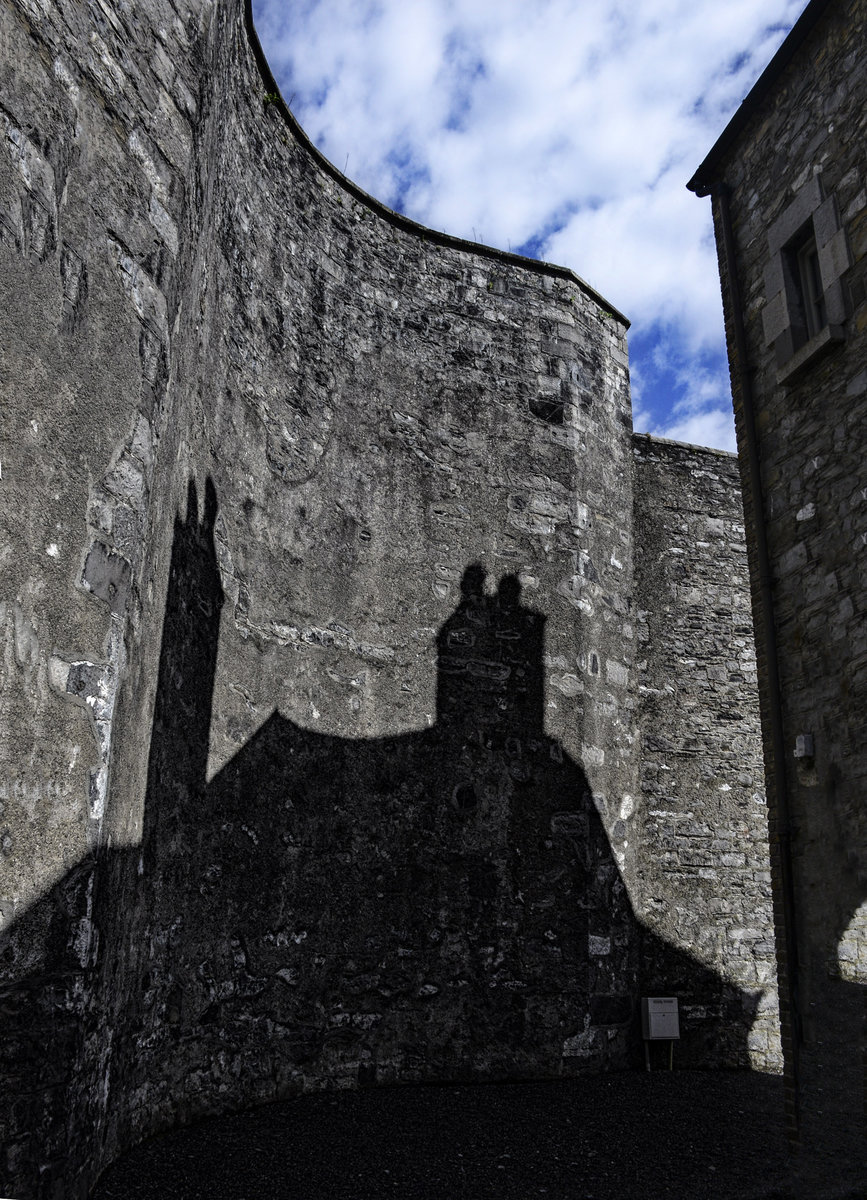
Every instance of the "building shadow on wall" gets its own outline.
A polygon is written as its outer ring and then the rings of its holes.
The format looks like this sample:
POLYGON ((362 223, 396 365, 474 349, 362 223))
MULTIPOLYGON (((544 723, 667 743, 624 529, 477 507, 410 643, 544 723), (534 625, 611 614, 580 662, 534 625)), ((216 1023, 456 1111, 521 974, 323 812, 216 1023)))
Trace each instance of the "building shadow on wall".
POLYGON ((72 871, 30 913, 31 929, 50 932, 50 963, 6 993, 7 1018, 30 1080, 63 1057, 79 1065, 39 1100, 31 1087, 20 1110, 31 1140, 44 1139, 56 1161, 78 1111, 89 1132, 101 1125, 97 1092, 111 1096, 108 1143, 121 1148, 179 1121, 329 1084, 546 1078, 606 1067, 643 1066, 638 1015, 640 994, 678 995, 685 1019, 677 1065, 744 1065, 755 1000, 644 928, 636 917, 583 769, 544 730, 544 617, 522 604, 518 581, 507 575, 490 595, 480 566, 466 568, 460 602, 437 637, 437 718, 428 730, 389 738, 353 740, 319 734, 274 713, 210 782, 206 770, 223 593, 213 541, 218 499, 209 480, 200 519, 196 487, 190 484, 186 519, 176 518, 150 747, 142 845, 102 854, 94 905, 91 862, 72 871), (66 979, 63 1007, 52 971, 66 979))
POLYGON ((519 581, 507 575, 490 596, 478 564, 466 568, 460 602, 437 637, 437 717, 431 729, 391 738, 349 740, 304 729, 275 712, 209 783, 205 778, 222 597, 213 536, 218 502, 209 481, 201 521, 195 489, 190 486, 187 519, 176 521, 151 748, 142 877, 153 882, 147 898, 148 923, 173 943, 160 968, 165 1014, 155 1015, 153 1033, 174 1022, 204 1070, 215 1049, 256 1045, 280 1080, 356 1076, 362 1080, 505 1078, 558 1075, 582 1067, 622 1066, 636 1057, 638 996, 643 992, 675 994, 703 1018, 686 1027, 680 1060, 708 1065, 745 1059, 754 1001, 643 928, 634 914, 583 769, 544 730, 544 617, 521 604, 519 581))

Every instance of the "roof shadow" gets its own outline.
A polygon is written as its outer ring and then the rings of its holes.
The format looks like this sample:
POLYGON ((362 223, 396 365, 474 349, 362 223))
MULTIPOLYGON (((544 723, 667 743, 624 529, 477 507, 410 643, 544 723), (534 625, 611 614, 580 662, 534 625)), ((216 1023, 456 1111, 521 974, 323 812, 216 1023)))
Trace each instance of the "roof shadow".
POLYGON ((490 595, 478 563, 465 569, 460 603, 438 632, 437 719, 430 729, 390 738, 351 740, 306 730, 275 712, 209 782, 206 769, 223 594, 213 541, 218 499, 208 480, 201 520, 196 488, 190 484, 186 518, 176 517, 152 731, 142 844, 76 866, 12 931, 6 957, 15 975, 28 929, 48 938, 47 959, 7 993, 6 1018, 22 1069, 22 1154, 88 1157, 88 1135, 123 1149, 153 1131, 199 1116, 326 1085, 545 1078, 591 1069, 643 1066, 637 1007, 641 993, 679 995, 684 1019, 678 1061, 684 1066, 748 1060, 746 1038, 757 1000, 651 933, 637 920, 583 769, 544 729, 544 616, 523 604, 518 579, 506 575, 490 595), (45 1096, 24 1085, 62 1060, 78 1064, 53 1090, 57 1121, 44 1119, 45 1096), (100 938, 79 954, 83 919, 98 928, 100 938), (109 1116, 93 1114, 105 1089, 112 1098, 109 1116))

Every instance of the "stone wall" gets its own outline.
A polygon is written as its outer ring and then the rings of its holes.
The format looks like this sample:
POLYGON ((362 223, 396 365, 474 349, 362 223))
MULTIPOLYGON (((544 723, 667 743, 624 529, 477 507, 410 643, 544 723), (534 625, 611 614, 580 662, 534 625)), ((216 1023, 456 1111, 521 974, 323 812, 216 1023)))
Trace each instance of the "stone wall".
POLYGON ((94 1168, 111 1084, 112 1027, 102 995, 101 974, 111 958, 113 901, 100 889, 95 869, 99 847, 107 845, 110 795, 132 811, 144 800, 147 735, 117 736, 118 690, 125 691, 143 732, 150 724, 166 563, 176 499, 172 484, 178 412, 167 378, 183 290, 188 280, 196 181, 193 141, 202 117, 202 65, 209 5, 153 3, 144 18, 129 5, 25 2, 0 7, 0 293, 3 311, 0 545, 4 554, 0 614, 4 640, 0 710, 0 901, 4 927, 0 1192, 7 1195, 75 1195, 94 1168))
MULTIPOLYGON (((755 735, 759 720, 755 653, 737 459, 733 456, 636 434, 634 484, 641 732, 640 804, 636 806, 632 833, 642 850, 637 874, 641 919, 667 942, 685 947, 753 997, 757 1010, 747 1043, 738 1038, 736 1021, 707 1020, 724 997, 692 995, 715 1040, 703 1053, 730 1063, 748 1060, 759 1070, 779 1069, 781 1057, 777 1019, 767 825, 761 747, 755 735), (733 1036, 724 1050, 717 1037, 721 1027, 733 1036)), ((652 988, 664 985, 666 972, 648 960, 652 988)))
MULTIPOLYGON (((128 884, 133 919, 123 938, 118 975, 145 979, 140 1025, 115 1044, 112 1073, 131 1104, 125 1118, 135 1135, 226 1103, 250 1103, 321 1084, 539 1074, 625 1062, 636 976, 637 925, 594 798, 626 792, 634 767, 629 705, 630 445, 624 323, 574 278, 459 245, 437 243, 365 203, 311 155, 270 102, 242 22, 226 20, 217 44, 208 155, 215 159, 194 272, 196 315, 177 375, 190 384, 179 458, 198 481, 175 524, 144 813, 128 884)), ((126 831, 135 814, 112 815, 126 831)))
MULTIPOLYGON (((861 731, 867 681, 864 588, 867 554, 865 443, 867 439, 867 181, 863 149, 867 108, 863 67, 867 13, 863 0, 817 7, 805 39, 781 73, 745 105, 749 117, 705 175, 714 203, 738 435, 745 472, 745 501, 757 628, 766 613, 776 636, 777 696, 766 643, 761 644, 759 661, 771 809, 771 849, 775 864, 777 937, 786 971, 783 1012, 790 1069, 798 1072, 803 1137, 822 1153, 831 1153, 836 1139, 862 1129, 864 1031, 867 870, 867 818, 863 801, 867 763, 861 731), (813 337, 804 330, 791 258, 805 236, 815 238, 828 323, 813 337), (760 470, 754 480, 747 471, 753 427, 760 470), (725 252, 725 209, 730 214, 734 272, 725 252), (758 536, 768 538, 768 579, 764 584, 758 536), (782 722, 779 752, 771 742, 776 701, 782 722), (738 343, 737 325, 743 319, 744 345, 738 343)), ((844 1159, 864 1158, 861 1150, 838 1148, 844 1159)))
MULTIPOLYGON (((710 932, 660 917, 651 900, 675 894, 641 847, 657 835, 640 793, 639 632, 633 563, 633 455, 624 320, 574 274, 425 231, 370 200, 319 157, 277 102, 241 3, 17 3, 0 11, 4 156, 0 155, 1 290, 13 333, 4 347, 3 540, 6 649, 2 696, 3 980, 4 1194, 81 1194, 104 1162, 146 1135, 179 1122, 309 1088, 419 1079, 529 1077, 627 1065, 636 1048, 636 996, 652 985, 684 999, 684 1062, 743 1062, 760 979, 741 960, 745 937, 714 945, 727 913, 706 907, 710 932)), ((738 895, 764 867, 760 841, 748 843, 742 872, 719 856, 720 878, 738 895)), ((723 483, 705 494, 704 505, 733 502, 723 483)))

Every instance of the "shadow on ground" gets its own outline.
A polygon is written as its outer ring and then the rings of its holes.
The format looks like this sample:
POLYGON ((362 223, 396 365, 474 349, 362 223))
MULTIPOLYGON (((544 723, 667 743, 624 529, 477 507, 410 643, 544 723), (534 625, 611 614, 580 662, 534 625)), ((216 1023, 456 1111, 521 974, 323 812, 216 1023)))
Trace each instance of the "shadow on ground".
POLYGON ((817 1197, 863 1197, 865 1192, 846 1180, 854 1164, 825 1164, 809 1182, 798 1179, 799 1166, 788 1158, 782 1123, 782 1080, 776 1077, 739 1072, 629 1072, 550 1082, 502 1085, 382 1088, 311 1095, 197 1125, 145 1143, 106 1171, 91 1200, 147 1200, 171 1196, 188 1200, 251 1200, 266 1197, 311 1200, 375 1200, 390 1196, 427 1200, 455 1197, 566 1200, 640 1200, 817 1197))

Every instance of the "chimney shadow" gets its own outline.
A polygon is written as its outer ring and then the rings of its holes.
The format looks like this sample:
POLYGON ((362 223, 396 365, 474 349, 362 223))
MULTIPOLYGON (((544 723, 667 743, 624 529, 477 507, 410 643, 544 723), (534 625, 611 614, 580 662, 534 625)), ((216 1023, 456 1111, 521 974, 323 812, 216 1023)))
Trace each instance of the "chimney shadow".
MULTIPOLYGON (((205 772, 222 592, 213 541, 216 501, 209 482, 204 517, 176 524, 151 751, 144 846, 145 877, 154 879, 148 919, 167 929, 182 911, 184 932, 165 961, 164 991, 190 1050, 201 1040, 200 1069, 206 1071, 215 1031, 233 1047, 261 1039, 272 1069, 287 1083, 297 1076, 377 1081, 553 1076, 582 1067, 622 1066, 636 1058, 637 1006, 648 964, 684 1000, 730 1026, 729 1041, 745 1039, 752 999, 646 930, 636 918, 583 769, 544 729, 544 617, 522 603, 519 581, 507 574, 490 595, 478 563, 465 569, 459 603, 437 636, 437 716, 431 729, 390 738, 350 740, 306 730, 275 711, 210 783, 205 772)), ((680 1053, 692 1060, 714 1055, 710 1046, 691 1047, 688 1026, 680 1053)), ((154 1020, 154 1039, 165 1040, 164 1021, 154 1020)), ((187 514, 198 513, 193 493, 187 514)))
MULTIPOLYGON (((110 1116, 92 1122, 112 1154, 163 1127, 323 1085, 551 1078, 587 1070, 644 1065, 636 1001, 647 988, 678 995, 685 1015, 679 1065, 710 1065, 725 1044, 730 1060, 748 1064, 746 1040, 756 1000, 648 931, 636 917, 583 768, 544 729, 544 616, 523 604, 518 580, 507 574, 490 595, 480 565, 467 566, 458 605, 437 634, 437 717, 430 729, 389 738, 351 740, 306 730, 275 711, 210 782, 206 768, 223 595, 214 545, 217 499, 209 479, 201 519, 195 484, 190 484, 187 515, 175 523, 152 731, 142 845, 108 852, 74 870, 35 906, 29 922, 56 929, 48 963, 7 991, 7 1005, 31 1079, 61 1054, 79 1064, 56 1092, 88 1129, 99 1075, 112 1100, 110 1116), (92 913, 102 947, 70 969, 68 1029, 46 1017, 80 925, 83 890, 95 871, 99 879, 92 913), (113 1028, 110 1057, 105 1052, 105 1024, 113 1028), (692 1029, 689 1010, 705 1014, 692 1029)), ((59 1145, 77 1118, 59 1120, 52 1154, 85 1159, 94 1149, 59 1145)), ((22 1108, 33 1154, 46 1139, 31 1098, 22 1108)), ((21 953, 14 927, 6 957, 21 953)))

